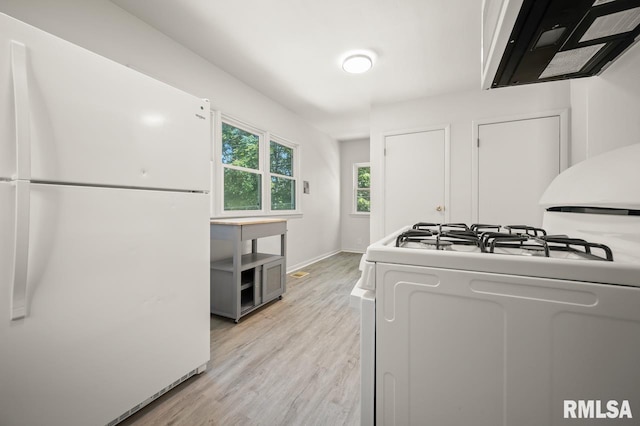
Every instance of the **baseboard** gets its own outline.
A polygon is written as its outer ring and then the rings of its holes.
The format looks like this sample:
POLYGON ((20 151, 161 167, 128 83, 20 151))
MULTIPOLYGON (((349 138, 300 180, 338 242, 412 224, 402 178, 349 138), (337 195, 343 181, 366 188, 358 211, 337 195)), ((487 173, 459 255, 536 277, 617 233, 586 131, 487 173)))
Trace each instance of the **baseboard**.
POLYGON ((336 250, 321 255, 303 262, 290 266, 287 270, 287 274, 291 273, 310 265, 317 262, 325 259, 341 252, 343 250, 336 250))
POLYGON ((341 252, 354 253, 359 254, 363 254, 366 252, 366 248, 365 250, 359 249, 342 249, 341 252))

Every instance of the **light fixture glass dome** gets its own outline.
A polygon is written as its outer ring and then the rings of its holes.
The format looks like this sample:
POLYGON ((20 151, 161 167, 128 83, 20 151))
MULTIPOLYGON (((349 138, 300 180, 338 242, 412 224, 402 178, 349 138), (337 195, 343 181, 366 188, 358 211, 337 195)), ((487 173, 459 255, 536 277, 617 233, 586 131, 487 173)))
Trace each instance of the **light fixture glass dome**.
POLYGON ((348 57, 343 61, 342 66, 343 70, 349 73, 358 74, 363 73, 367 71, 372 68, 373 64, 372 60, 369 56, 362 54, 356 54, 348 57))

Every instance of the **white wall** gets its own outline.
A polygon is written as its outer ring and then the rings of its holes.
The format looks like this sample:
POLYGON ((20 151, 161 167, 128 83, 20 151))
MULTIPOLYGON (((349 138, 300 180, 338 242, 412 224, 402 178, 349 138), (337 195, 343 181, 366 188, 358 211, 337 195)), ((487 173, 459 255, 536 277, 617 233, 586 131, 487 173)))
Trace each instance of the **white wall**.
POLYGON ((353 180, 353 167, 355 163, 364 163, 369 162, 369 138, 363 139, 340 141, 341 183, 341 246, 342 250, 359 252, 364 252, 369 244, 369 240, 370 222, 369 215, 353 214, 354 193, 353 180))
POLYGON ((635 45, 599 76, 575 80, 571 80, 571 101, 573 113, 572 128, 572 164, 576 163, 587 158, 612 149, 640 142, 640 43, 635 45))
POLYGON ((371 114, 371 132, 370 137, 372 173, 372 190, 371 241, 384 237, 384 225, 382 221, 383 179, 380 172, 383 165, 384 133, 388 132, 450 124, 451 143, 451 194, 449 210, 451 222, 471 222, 471 160, 472 136, 472 122, 475 120, 504 117, 569 108, 570 104, 570 86, 567 81, 506 88, 485 91, 477 90, 469 92, 456 93, 381 106, 373 106, 371 114))
POLYGON ((311 194, 302 196, 303 217, 289 218, 289 235, 288 265, 294 267, 339 250, 341 241, 338 234, 340 223, 340 211, 334 207, 340 204, 339 191, 340 179, 338 142, 308 125, 296 115, 208 62, 107 0, 0 0, 0 11, 123 64, 130 66, 151 76, 199 97, 210 99, 213 108, 300 144, 302 152, 302 179, 311 182, 311 194))

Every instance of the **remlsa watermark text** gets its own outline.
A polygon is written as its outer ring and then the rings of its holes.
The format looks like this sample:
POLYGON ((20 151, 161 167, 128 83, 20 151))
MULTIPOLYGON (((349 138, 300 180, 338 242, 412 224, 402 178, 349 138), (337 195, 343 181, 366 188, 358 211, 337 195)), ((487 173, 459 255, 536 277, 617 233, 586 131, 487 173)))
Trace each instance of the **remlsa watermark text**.
POLYGON ((633 418, 631 408, 628 400, 617 401, 615 400, 604 401, 598 400, 564 400, 564 408, 563 413, 565 419, 596 419, 633 418))

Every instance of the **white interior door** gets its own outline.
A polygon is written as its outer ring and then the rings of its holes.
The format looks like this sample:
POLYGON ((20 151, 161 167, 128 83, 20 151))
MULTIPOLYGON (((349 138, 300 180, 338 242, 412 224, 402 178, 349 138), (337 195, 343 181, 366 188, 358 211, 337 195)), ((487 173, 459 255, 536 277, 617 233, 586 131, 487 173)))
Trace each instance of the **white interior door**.
POLYGON ((385 136, 385 172, 384 181, 385 189, 384 212, 385 234, 389 234, 404 226, 420 222, 442 223, 448 221, 448 208, 446 201, 448 190, 448 133, 446 127, 433 130, 385 136))
POLYGON ((544 211, 538 204, 540 197, 553 179, 561 170, 561 148, 560 115, 546 117, 482 124, 478 125, 477 171, 477 222, 504 225, 520 225, 541 226, 544 211))

